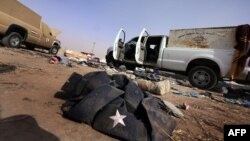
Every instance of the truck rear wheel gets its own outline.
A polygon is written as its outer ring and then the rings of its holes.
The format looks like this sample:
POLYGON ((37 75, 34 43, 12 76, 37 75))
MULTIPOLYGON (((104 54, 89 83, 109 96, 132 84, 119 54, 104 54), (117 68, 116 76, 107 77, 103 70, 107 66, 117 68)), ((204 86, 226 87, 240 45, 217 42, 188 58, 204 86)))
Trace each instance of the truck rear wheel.
POLYGON ((192 68, 189 73, 188 76, 189 81, 192 86, 202 89, 212 89, 217 83, 218 79, 216 73, 211 68, 204 66, 196 66, 192 68))
POLYGON ((56 45, 52 46, 52 47, 49 51, 50 54, 52 54, 56 55, 60 48, 59 46, 56 45))
POLYGON ((12 47, 15 48, 20 46, 22 42, 23 38, 22 37, 19 33, 15 32, 13 32, 3 38, 2 41, 3 44, 8 47, 12 47))

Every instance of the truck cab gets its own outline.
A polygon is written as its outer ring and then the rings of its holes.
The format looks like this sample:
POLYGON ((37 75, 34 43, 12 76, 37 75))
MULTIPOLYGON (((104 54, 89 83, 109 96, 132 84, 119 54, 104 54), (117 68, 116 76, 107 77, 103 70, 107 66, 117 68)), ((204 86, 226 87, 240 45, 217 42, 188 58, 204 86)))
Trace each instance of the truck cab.
POLYGON ((162 52, 161 52, 166 44, 167 36, 160 35, 154 36, 149 36, 145 28, 141 33, 140 36, 135 37, 125 43, 126 32, 122 29, 121 28, 117 35, 113 46, 111 50, 111 48, 109 48, 106 58, 106 59, 109 64, 111 60, 112 61, 116 60, 116 63, 119 62, 122 64, 124 64, 129 68, 134 68, 131 66, 146 66, 156 68, 156 67, 160 67, 160 59, 162 55, 162 52), (140 40, 140 42, 137 41, 140 40))

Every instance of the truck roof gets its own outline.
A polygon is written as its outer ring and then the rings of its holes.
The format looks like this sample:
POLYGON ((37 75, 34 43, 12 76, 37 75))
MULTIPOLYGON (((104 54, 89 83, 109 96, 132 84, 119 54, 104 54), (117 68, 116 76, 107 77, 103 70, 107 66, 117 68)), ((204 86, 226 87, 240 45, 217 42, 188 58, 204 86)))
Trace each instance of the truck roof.
MULTIPOLYGON (((169 37, 166 35, 151 35, 148 37, 166 37, 164 36, 169 37)), ((140 37, 139 36, 135 36, 134 38, 133 36, 133 39, 136 38, 140 37)), ((145 37, 144 35, 143 37, 145 37)))
POLYGON ((40 28, 41 16, 39 15, 35 12, 26 6, 24 5, 20 2, 16 0, 0 0, 0 12, 3 12, 24 22, 29 24, 37 28, 40 28))
POLYGON ((223 27, 211 27, 197 28, 193 28, 179 29, 171 29, 170 31, 176 30, 174 31, 178 30, 176 31, 181 30, 193 30, 198 29, 196 30, 203 29, 226 29, 231 28, 235 28, 238 26, 227 26, 223 27))

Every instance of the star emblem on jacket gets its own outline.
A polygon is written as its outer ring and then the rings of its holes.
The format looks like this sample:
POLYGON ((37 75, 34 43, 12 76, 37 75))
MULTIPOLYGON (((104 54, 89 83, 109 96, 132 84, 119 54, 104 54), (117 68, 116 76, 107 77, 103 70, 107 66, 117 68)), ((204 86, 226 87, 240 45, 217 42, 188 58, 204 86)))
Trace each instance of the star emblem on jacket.
POLYGON ((120 123, 121 124, 124 126, 125 126, 125 124, 123 120, 125 117, 126 119, 126 115, 121 115, 118 110, 116 110, 116 114, 113 116, 108 117, 114 121, 113 124, 113 128, 118 124, 120 123))

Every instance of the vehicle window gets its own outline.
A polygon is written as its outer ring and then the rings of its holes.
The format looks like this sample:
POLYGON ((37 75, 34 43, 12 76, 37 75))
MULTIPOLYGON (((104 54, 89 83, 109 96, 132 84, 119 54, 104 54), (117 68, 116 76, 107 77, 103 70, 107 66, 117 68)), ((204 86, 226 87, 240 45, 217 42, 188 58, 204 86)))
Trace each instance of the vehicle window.
POLYGON ((150 49, 153 49, 157 46, 154 44, 150 44, 149 48, 150 46, 150 49))
POLYGON ((127 43, 131 42, 135 42, 133 41, 137 42, 138 38, 139 37, 137 37, 132 39, 127 43))
POLYGON ((49 36, 50 34, 50 28, 45 24, 43 24, 43 32, 45 36, 49 36))
POLYGON ((165 48, 167 48, 168 42, 168 38, 167 36, 166 41, 165 48))

